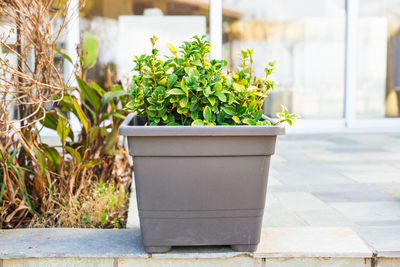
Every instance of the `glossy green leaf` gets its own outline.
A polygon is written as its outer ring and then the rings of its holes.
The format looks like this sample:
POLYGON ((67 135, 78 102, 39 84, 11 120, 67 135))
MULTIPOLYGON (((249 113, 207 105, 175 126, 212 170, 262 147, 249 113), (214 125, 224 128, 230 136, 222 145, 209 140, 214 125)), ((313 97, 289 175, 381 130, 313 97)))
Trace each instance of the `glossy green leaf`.
POLYGON ((96 63, 98 55, 98 41, 95 36, 89 33, 90 32, 85 32, 83 37, 82 50, 82 59, 83 67, 86 69, 92 68, 96 63))
POLYGON ((256 121, 252 119, 248 118, 244 118, 246 119, 243 119, 243 123, 244 123, 248 125, 256 125, 256 121))
POLYGON ((96 90, 97 93, 101 96, 102 96, 107 92, 96 83, 92 81, 90 84, 93 89, 96 90))
POLYGON ((101 133, 101 127, 97 126, 94 126, 90 128, 89 139, 89 143, 95 142, 94 141, 101 133))
POLYGON ((118 91, 112 91, 106 92, 103 96, 101 100, 101 102, 103 105, 111 101, 112 99, 127 95, 130 93, 124 90, 120 90, 118 91))
POLYGON ((206 87, 206 89, 204 91, 204 95, 207 97, 213 93, 210 88, 211 87, 206 87))
POLYGON ((84 167, 89 167, 94 166, 101 165, 103 162, 99 160, 86 160, 82 165, 81 167, 83 168, 84 167))
POLYGON ((95 90, 94 90, 84 81, 79 77, 77 75, 76 78, 78 84, 85 99, 81 99, 81 101, 87 100, 95 109, 97 111, 99 110, 100 106, 100 98, 97 94, 95 90))
POLYGON ((53 171, 58 171, 60 166, 61 161, 59 152, 53 147, 46 145, 42 145, 41 147, 43 150, 49 166, 53 171))
POLYGON ((259 121, 262 117, 263 113, 263 110, 261 110, 257 111, 254 115, 254 119, 255 121, 259 121))
POLYGON ((73 158, 75 160, 76 164, 79 164, 81 161, 81 156, 78 151, 71 147, 67 146, 65 146, 65 148, 68 152, 73 158))
POLYGON ((209 102, 213 107, 216 102, 216 98, 214 96, 210 96, 211 97, 208 97, 209 102))
POLYGON ((118 128, 113 128, 110 134, 107 136, 105 145, 103 147, 101 151, 103 153, 109 153, 111 151, 118 140, 116 137, 117 137, 118 133, 118 128))
POLYGON ((185 80, 183 78, 181 81, 181 88, 183 92, 184 92, 187 97, 188 95, 188 90, 186 86, 185 80))
POLYGON ((203 111, 203 116, 205 121, 209 121, 207 122, 211 121, 212 113, 212 112, 209 106, 206 106, 203 111))
POLYGON ((219 91, 220 92, 216 92, 215 95, 216 96, 218 97, 221 102, 226 102, 226 98, 225 94, 219 91))
POLYGON ((173 74, 170 74, 168 77, 167 87, 168 89, 172 88, 177 80, 178 76, 177 78, 177 75, 173 74))
POLYGON ((220 92, 222 89, 222 84, 219 82, 215 84, 213 90, 215 92, 220 92))
POLYGON ((56 116, 47 112, 45 115, 45 117, 41 122, 41 124, 47 128, 55 130, 57 129, 58 120, 56 116))
POLYGON ((47 167, 45 157, 41 151, 36 147, 35 146, 34 150, 36 157, 38 160, 40 167, 41 172, 44 173, 46 172, 46 165, 47 167))
POLYGON ((234 107, 230 106, 225 106, 227 107, 222 107, 222 110, 227 114, 232 116, 236 114, 236 109, 234 107))
POLYGON ((61 51, 61 50, 56 47, 55 46, 55 51, 61 55, 61 56, 72 64, 74 64, 71 58, 69 57, 71 56, 69 56, 61 51))
POLYGON ((117 118, 123 120, 127 117, 126 116, 120 113, 116 112, 111 112, 110 114, 115 118, 117 118))

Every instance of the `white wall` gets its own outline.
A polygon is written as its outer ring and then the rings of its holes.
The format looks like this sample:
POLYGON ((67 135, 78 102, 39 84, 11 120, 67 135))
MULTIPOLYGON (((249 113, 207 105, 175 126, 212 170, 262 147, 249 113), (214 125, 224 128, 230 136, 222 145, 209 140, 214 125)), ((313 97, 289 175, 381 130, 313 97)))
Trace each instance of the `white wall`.
POLYGON ((115 49, 118 54, 118 74, 119 78, 132 76, 133 63, 134 55, 151 54, 151 47, 150 38, 154 35, 159 38, 155 47, 160 50, 160 54, 171 54, 164 44, 169 42, 177 48, 184 41, 188 40, 195 35, 203 36, 206 32, 206 18, 202 16, 120 16, 118 27, 118 47, 115 49))

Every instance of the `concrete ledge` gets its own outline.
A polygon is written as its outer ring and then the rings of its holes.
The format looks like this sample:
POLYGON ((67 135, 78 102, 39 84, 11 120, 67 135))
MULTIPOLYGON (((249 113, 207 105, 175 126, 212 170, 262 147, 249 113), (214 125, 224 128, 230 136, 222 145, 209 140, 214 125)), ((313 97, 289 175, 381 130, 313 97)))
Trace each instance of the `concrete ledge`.
POLYGON ((142 246, 139 229, 104 230, 100 229, 28 229, 6 230, 0 231, 0 267, 35 266, 41 267, 52 266, 141 266, 281 266, 383 266, 400 266, 400 257, 377 257, 374 249, 369 247, 351 228, 343 227, 306 227, 290 228, 271 227, 263 229, 261 242, 257 251, 253 253, 241 253, 232 251, 229 247, 177 247, 164 254, 146 254, 142 246))
POLYGON ((139 229, 86 229, 56 228, 36 229, 27 229, 5 230, 0 231, 0 259, 39 258, 118 258, 123 257, 148 258, 149 256, 144 250, 141 242, 139 229))

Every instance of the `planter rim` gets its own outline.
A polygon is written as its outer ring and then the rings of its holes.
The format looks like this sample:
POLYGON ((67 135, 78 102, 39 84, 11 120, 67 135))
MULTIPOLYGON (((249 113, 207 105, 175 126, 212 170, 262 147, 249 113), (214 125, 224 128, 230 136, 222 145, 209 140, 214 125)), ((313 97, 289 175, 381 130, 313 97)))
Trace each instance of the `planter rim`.
POLYGON ((235 125, 229 126, 132 126, 131 122, 137 114, 131 113, 125 119, 119 128, 119 134, 123 136, 194 136, 273 136, 285 134, 285 126, 239 126, 235 125))

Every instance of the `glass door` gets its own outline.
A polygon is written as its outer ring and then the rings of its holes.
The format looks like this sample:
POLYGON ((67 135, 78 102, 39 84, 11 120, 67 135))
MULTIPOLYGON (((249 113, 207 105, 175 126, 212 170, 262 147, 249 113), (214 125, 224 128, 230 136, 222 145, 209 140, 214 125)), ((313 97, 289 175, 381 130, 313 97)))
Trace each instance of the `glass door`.
POLYGON ((313 119, 343 119, 344 107, 345 22, 346 14, 344 0, 307 0, 303 1, 291 0, 257 0, 253 1, 241 0, 223 0, 224 9, 233 10, 224 14, 223 27, 224 34, 223 54, 232 69, 240 64, 236 53, 245 48, 255 48, 255 69, 256 75, 263 75, 264 64, 269 60, 277 60, 277 69, 273 77, 279 84, 266 101, 264 108, 266 115, 273 115, 280 110, 282 102, 293 112, 298 113, 302 118, 313 119))
POLYGON ((389 117, 400 117, 400 0, 364 0, 359 2, 359 16, 357 28, 357 65, 356 115, 357 119, 373 119, 389 117))

